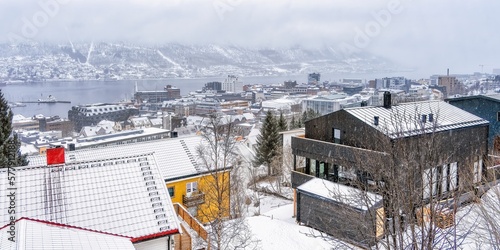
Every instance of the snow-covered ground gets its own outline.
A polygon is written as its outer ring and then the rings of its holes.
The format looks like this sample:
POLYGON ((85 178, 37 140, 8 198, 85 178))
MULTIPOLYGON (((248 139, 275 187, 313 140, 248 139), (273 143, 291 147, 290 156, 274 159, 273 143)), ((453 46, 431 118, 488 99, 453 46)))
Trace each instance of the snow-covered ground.
POLYGON ((250 216, 246 219, 255 239, 259 241, 259 249, 271 249, 276 250, 283 249, 287 250, 318 249, 358 249, 351 245, 330 239, 326 240, 321 236, 319 232, 308 227, 302 226, 296 223, 293 217, 293 206, 292 201, 267 195, 263 195, 260 200, 261 204, 261 214, 256 216, 250 216))
MULTIPOLYGON (((297 224, 293 215, 293 205, 291 200, 281 198, 270 195, 256 194, 260 201, 260 206, 255 207, 253 204, 249 206, 248 213, 247 222, 255 240, 259 241, 259 249, 284 249, 288 250, 311 249, 360 249, 353 245, 330 238, 321 237, 322 235, 316 230, 297 224)), ((500 238, 498 230, 500 227, 500 186, 498 185, 488 191, 482 198, 480 202, 470 204, 460 208, 455 217, 457 225, 456 229, 457 237, 454 239, 447 239, 457 241, 458 249, 499 249, 500 242, 500 238)), ((441 232, 442 234, 454 228, 450 228, 441 232)), ((451 234, 445 238, 453 237, 451 234)))

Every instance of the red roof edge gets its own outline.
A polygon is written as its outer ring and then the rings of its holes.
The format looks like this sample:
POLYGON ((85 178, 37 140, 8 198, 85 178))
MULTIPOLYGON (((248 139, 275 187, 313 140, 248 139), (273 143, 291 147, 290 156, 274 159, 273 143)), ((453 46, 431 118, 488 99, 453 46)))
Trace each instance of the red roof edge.
POLYGON ((153 239, 158 238, 165 236, 174 234, 179 233, 179 230, 178 229, 174 229, 167 231, 163 231, 158 233, 142 236, 130 239, 132 243, 136 243, 153 239))
MULTIPOLYGON (((92 232, 108 235, 114 236, 127 238, 132 240, 133 238, 129 236, 126 236, 112 233, 106 232, 90 229, 85 228, 76 226, 73 226, 65 224, 53 222, 42 220, 25 217, 22 217, 18 219, 14 222, 16 223, 21 220, 26 220, 43 223, 48 225, 64 227, 92 232)), ((7 227, 11 225, 10 223, 0 228, 0 230, 5 229, 3 228, 7 227)))

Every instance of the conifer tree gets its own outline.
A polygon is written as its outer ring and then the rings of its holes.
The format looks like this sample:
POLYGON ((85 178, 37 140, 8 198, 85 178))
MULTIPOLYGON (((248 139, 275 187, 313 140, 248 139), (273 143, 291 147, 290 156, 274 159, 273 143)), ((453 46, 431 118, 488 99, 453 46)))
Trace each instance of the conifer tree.
POLYGON ((280 111, 280 115, 279 118, 277 126, 278 125, 279 132, 285 131, 288 130, 288 125, 286 120, 284 116, 282 111, 280 111))
POLYGON ((18 166, 27 165, 26 155, 21 155, 19 149, 21 144, 18 139, 16 134, 12 134, 12 120, 13 116, 12 112, 8 106, 8 104, 0 89, 0 168, 13 167, 18 166))
POLYGON ((289 127, 291 130, 294 129, 298 128, 300 124, 297 124, 297 122, 295 118, 295 115, 293 115, 291 119, 290 125, 289 127))
POLYGON ((268 111, 260 131, 260 135, 257 137, 256 152, 256 156, 254 162, 254 164, 258 166, 263 164, 267 166, 268 170, 268 175, 272 175, 271 163, 275 157, 279 154, 280 139, 277 122, 274 116, 271 111, 268 111))

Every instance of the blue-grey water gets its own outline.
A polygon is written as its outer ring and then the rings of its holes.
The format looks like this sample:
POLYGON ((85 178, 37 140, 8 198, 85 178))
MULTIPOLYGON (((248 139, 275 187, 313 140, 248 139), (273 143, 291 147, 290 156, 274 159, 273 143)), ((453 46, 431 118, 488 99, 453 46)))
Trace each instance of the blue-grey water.
MULTIPOLYGON (((62 103, 40 104, 36 103, 26 104, 26 107, 16 107, 12 109, 14 113, 29 117, 40 114, 47 116, 52 116, 57 115, 63 118, 67 118, 67 113, 73 105, 109 102, 117 102, 123 100, 129 100, 133 98, 134 91, 136 83, 139 90, 161 90, 167 83, 181 89, 181 95, 185 96, 191 92, 201 89, 205 83, 212 81, 223 81, 224 77, 216 77, 212 78, 186 79, 140 80, 98 81, 58 81, 14 84, 10 84, 1 88, 3 94, 6 99, 11 102, 35 101, 41 98, 46 98, 50 95, 54 96, 57 100, 66 101, 71 101, 71 103, 62 103)), ((307 82, 307 74, 294 76, 278 76, 240 77, 244 84, 273 84, 282 83, 286 80, 295 80, 299 83, 307 82)), ((354 78, 366 80, 372 79, 376 77, 395 76, 405 76, 402 74, 385 74, 339 75, 334 74, 322 75, 321 81, 327 80, 331 81, 343 78, 354 78)))

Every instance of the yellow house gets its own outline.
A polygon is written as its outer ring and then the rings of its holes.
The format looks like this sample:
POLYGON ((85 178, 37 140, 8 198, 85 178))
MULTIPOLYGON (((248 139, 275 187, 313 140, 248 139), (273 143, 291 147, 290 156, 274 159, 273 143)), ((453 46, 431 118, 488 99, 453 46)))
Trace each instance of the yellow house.
POLYGON ((213 172, 206 172, 193 176, 169 180, 166 183, 172 202, 182 204, 190 214, 198 218, 200 222, 205 223, 219 217, 229 217, 230 213, 230 170, 223 170, 225 171, 213 172))

